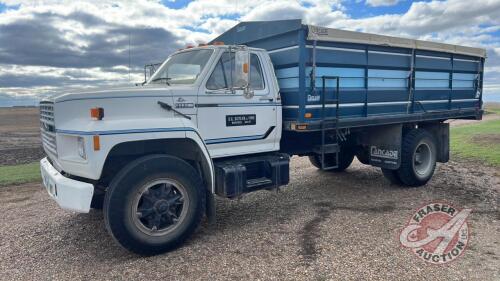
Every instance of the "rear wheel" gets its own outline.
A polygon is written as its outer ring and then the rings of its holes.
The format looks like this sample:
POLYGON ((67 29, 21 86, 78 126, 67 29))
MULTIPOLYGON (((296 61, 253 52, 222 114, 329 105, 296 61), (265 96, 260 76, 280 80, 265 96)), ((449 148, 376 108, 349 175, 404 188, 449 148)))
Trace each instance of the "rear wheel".
POLYGON ((436 156, 437 152, 436 143, 434 136, 428 132, 422 129, 414 129, 406 134, 403 138, 401 160, 401 166, 397 171, 397 175, 403 184, 412 187, 416 187, 424 185, 432 178, 436 164, 436 156))
POLYGON ((182 244, 194 231, 199 224, 201 220, 205 206, 205 192, 200 176, 193 167, 186 162, 178 158, 164 155, 152 155, 135 160, 123 169, 112 182, 105 198, 104 205, 104 216, 107 229, 119 244, 130 251, 143 255, 152 255, 162 253, 175 248, 182 244))
MULTIPOLYGON (((321 169, 322 168, 321 163, 321 156, 320 156, 316 154, 314 155, 312 155, 308 156, 310 163, 315 167, 319 169, 321 169)), ((325 155, 325 166, 327 164, 326 162, 329 158, 326 157, 328 155, 325 155)))
POLYGON ((385 178, 391 182, 391 184, 399 185, 403 185, 403 183, 399 177, 398 172, 397 170, 393 170, 382 168, 381 169, 381 170, 385 178))
POLYGON ((369 158, 369 154, 368 149, 361 149, 356 153, 356 157, 360 163, 367 165, 371 164, 370 163, 369 158))
MULTIPOLYGON (((354 158, 354 154, 351 149, 344 148, 340 150, 339 157, 339 164, 337 168, 331 169, 327 171, 339 172, 343 171, 349 167, 352 162, 354 158)), ((321 155, 316 154, 308 157, 312 165, 321 170, 321 155)), ((329 154, 325 154, 325 166, 334 166, 336 162, 336 158, 334 153, 329 154)))

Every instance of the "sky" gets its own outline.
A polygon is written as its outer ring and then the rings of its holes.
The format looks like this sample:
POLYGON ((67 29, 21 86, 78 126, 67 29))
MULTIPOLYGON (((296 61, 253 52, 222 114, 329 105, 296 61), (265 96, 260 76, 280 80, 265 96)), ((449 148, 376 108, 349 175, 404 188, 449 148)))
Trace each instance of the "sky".
POLYGON ((0 106, 35 104, 40 97, 63 91, 67 92, 93 87, 104 87, 142 82, 143 64, 160 62, 174 51, 187 45, 207 42, 241 21, 293 19, 301 18, 303 23, 366 32, 486 48, 488 56, 486 63, 484 89, 485 94, 500 94, 500 0, 457 0, 435 1, 380 0, 190 0, 104 0, 82 1, 60 0, 0 0, 0 106))

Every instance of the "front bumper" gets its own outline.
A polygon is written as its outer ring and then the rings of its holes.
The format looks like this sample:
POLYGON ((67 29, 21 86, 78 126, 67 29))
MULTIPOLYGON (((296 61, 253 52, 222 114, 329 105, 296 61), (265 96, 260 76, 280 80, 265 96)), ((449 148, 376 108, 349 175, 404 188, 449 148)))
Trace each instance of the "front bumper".
POLYGON ((61 208, 82 213, 87 213, 89 212, 94 190, 94 186, 91 184, 71 179, 64 176, 56 170, 48 160, 46 157, 40 161, 41 174, 44 186, 49 194, 58 204, 61 208))

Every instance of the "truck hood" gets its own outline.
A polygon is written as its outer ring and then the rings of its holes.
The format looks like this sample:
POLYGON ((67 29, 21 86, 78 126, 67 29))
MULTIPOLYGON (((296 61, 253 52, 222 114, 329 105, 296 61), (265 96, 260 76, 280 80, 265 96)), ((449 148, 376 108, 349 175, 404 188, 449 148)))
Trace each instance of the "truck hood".
POLYGON ((194 85, 176 85, 171 86, 155 84, 154 85, 136 86, 128 86, 104 88, 87 89, 80 91, 65 92, 62 89, 61 93, 53 95, 44 100, 55 102, 61 102, 70 100, 89 99, 94 99, 92 98, 100 99, 133 96, 141 95, 148 96, 170 96, 177 90, 185 90, 190 89, 194 90, 194 85))

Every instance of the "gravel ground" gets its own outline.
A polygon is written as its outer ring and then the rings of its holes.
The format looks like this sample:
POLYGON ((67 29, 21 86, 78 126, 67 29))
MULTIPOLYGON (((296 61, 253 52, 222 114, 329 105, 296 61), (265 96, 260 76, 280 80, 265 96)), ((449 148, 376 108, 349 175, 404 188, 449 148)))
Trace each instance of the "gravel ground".
POLYGON ((105 231, 101 212, 93 211, 89 214, 77 214, 60 210, 38 183, 0 188, 0 280, 130 280, 134 279, 151 280, 167 279, 182 280, 232 279, 239 280, 389 280, 500 280, 500 170, 473 163, 455 162, 439 165, 433 180, 423 189, 404 189, 389 185, 382 176, 378 169, 356 163, 345 172, 338 174, 317 171, 303 158, 293 158, 290 184, 279 192, 262 191, 247 195, 240 200, 217 200, 217 226, 209 229, 205 222, 191 239, 180 249, 163 255, 145 258, 130 253, 117 246, 105 231), (457 260, 444 266, 427 265, 398 244, 398 233, 415 210, 420 206, 433 200, 446 201, 458 207, 475 209, 468 220, 473 233, 465 254, 457 260))

